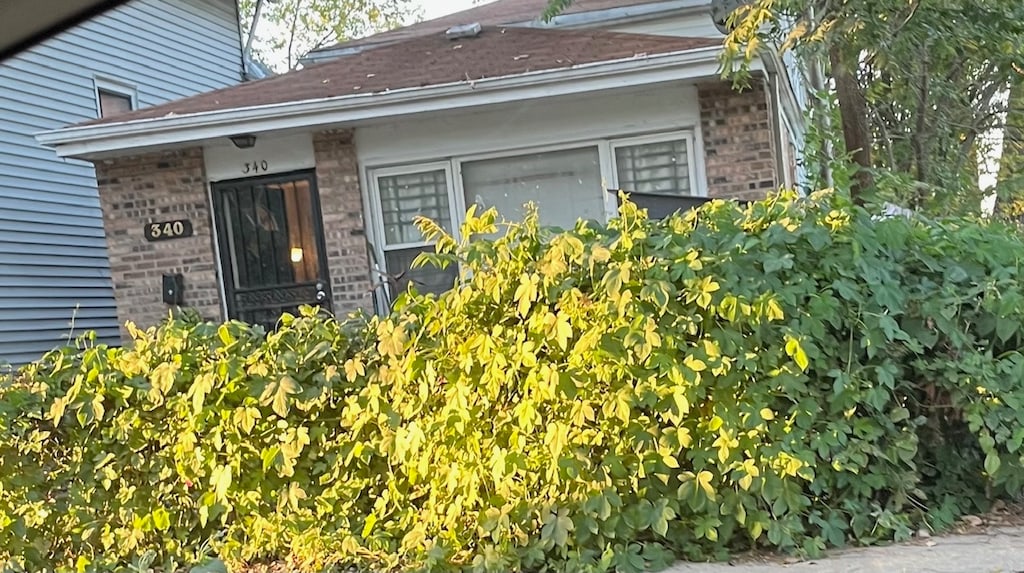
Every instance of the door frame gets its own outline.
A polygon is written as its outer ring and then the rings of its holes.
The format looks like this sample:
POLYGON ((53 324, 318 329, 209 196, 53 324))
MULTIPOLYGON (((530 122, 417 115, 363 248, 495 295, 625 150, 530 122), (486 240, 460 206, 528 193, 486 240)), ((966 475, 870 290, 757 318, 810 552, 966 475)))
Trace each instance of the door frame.
POLYGON ((318 252, 318 263, 327 297, 325 310, 332 312, 334 307, 332 283, 328 260, 319 189, 315 169, 301 169, 281 173, 223 180, 210 182, 211 218, 217 252, 219 281, 224 302, 225 319, 230 320, 236 319, 235 286, 229 279, 234 276, 228 241, 229 229, 223 229, 221 197, 222 188, 240 186, 292 182, 305 179, 309 184, 314 238, 318 252))

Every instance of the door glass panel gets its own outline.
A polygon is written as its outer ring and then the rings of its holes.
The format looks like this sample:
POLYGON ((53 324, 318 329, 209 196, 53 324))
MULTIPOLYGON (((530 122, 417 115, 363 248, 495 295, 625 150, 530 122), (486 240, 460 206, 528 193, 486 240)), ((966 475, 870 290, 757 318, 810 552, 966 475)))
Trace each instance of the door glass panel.
POLYGON ((232 318, 273 327, 282 312, 294 312, 303 304, 328 306, 330 299, 327 292, 326 272, 322 265, 323 239, 318 222, 319 211, 315 188, 311 176, 304 177, 248 180, 215 186, 217 218, 229 311, 232 318))

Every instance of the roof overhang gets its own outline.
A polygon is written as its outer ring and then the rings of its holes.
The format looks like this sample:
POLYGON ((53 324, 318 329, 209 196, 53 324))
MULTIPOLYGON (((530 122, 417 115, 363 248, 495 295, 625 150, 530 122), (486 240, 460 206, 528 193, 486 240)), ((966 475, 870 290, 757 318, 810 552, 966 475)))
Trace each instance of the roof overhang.
POLYGON ((52 0, 44 2, 42 7, 38 0, 3 0, 0 4, 0 61, 43 41, 60 32, 126 2, 128 0, 52 0))
POLYGON ((168 116, 115 123, 78 126, 39 133, 36 137, 40 143, 56 148, 58 156, 92 159, 126 154, 159 148, 180 147, 243 133, 262 133, 358 124, 404 116, 447 111, 549 97, 567 96, 622 88, 718 77, 721 46, 579 65, 569 68, 389 91, 168 116))

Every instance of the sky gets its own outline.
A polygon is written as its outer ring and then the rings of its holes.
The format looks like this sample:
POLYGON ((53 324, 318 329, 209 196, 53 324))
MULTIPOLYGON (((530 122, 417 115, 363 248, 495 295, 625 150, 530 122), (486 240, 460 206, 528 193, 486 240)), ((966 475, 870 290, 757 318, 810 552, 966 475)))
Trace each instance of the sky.
POLYGON ((477 5, 489 3, 489 1, 459 0, 418 0, 418 3, 422 8, 424 20, 435 18, 473 7, 477 5))
MULTIPOLYGON (((412 0, 413 5, 420 8, 420 19, 412 19, 406 23, 411 24, 421 20, 429 20, 474 7, 490 3, 496 0, 412 0)), ((287 59, 288 55, 287 50, 268 48, 260 38, 261 36, 268 37, 272 36, 287 37, 287 31, 282 27, 264 19, 259 24, 261 33, 257 35, 256 47, 264 49, 260 55, 272 68, 279 72, 288 69, 287 59)), ((5 0, 0 0, 1 5, 5 0)))

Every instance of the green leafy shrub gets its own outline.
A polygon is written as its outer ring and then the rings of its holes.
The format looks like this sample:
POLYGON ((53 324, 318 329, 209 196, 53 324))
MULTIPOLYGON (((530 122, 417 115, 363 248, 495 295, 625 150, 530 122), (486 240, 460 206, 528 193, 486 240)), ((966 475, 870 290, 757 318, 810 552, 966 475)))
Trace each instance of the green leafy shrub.
POLYGON ((175 319, 147 332, 134 331, 130 349, 57 350, 22 371, 0 391, 0 557, 34 570, 103 570, 156 563, 166 570, 215 555, 237 565, 284 560, 299 571, 346 564, 377 570, 637 572, 682 558, 702 559, 753 546, 813 554, 828 546, 907 537, 916 526, 944 527, 960 513, 1021 489, 1024 404, 1020 262, 1024 241, 1007 226, 968 220, 879 220, 827 193, 806 200, 784 195, 743 208, 722 201, 654 223, 628 202, 606 229, 581 224, 566 233, 539 228, 534 214, 493 241, 468 239, 497 232, 494 212, 468 216, 459 239, 424 221, 423 230, 438 246, 431 263, 463 265, 460 284, 440 297, 404 294, 391 317, 341 323, 312 315, 289 317, 271 335, 235 322, 217 326, 175 319))

